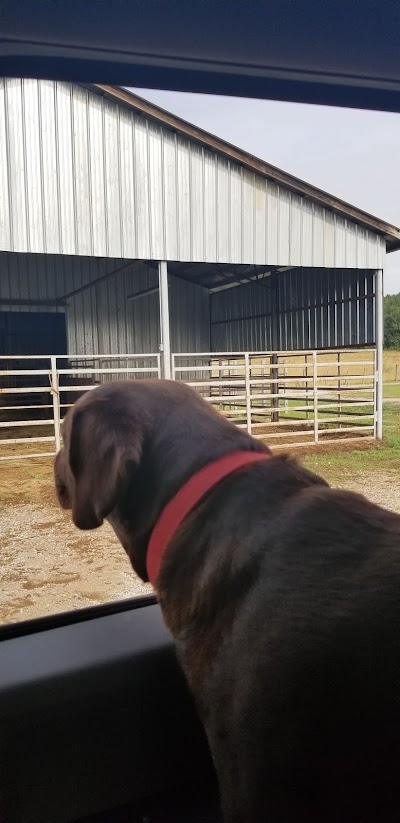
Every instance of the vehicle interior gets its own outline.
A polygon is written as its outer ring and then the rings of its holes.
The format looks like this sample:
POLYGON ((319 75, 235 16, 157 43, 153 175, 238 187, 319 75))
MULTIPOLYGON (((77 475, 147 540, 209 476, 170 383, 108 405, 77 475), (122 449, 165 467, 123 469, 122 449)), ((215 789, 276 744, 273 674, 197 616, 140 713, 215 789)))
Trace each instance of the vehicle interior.
MULTIPOLYGON (((221 820, 216 783, 207 745, 155 597, 147 596, 0 627, 0 820, 4 823, 181 823, 214 823, 221 820)), ((185 3, 181 0, 113 3, 90 0, 53 3, 3 0, 0 21, 0 76, 26 77, 230 95, 400 112, 399 4, 342 0, 322 4, 311 0, 240 3, 215 2, 185 3)))

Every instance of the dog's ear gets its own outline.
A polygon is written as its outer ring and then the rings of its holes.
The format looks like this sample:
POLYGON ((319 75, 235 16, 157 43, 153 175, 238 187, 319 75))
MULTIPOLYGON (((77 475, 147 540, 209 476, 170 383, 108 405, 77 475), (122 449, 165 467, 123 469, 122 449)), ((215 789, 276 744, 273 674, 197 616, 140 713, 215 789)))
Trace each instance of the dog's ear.
POLYGON ((74 524, 82 530, 97 528, 114 508, 127 486, 132 473, 137 467, 141 458, 143 434, 139 430, 135 431, 130 426, 128 433, 119 418, 103 405, 94 403, 83 408, 74 410, 69 441, 69 458, 70 468, 74 479, 72 501, 72 516, 74 524))

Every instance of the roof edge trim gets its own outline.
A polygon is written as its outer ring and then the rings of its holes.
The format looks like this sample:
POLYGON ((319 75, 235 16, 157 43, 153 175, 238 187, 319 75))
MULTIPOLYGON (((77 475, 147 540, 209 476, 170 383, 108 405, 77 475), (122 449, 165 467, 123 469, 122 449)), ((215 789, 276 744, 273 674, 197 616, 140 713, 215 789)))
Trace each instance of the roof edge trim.
POLYGON ((298 178, 264 161, 218 137, 192 124, 135 94, 123 88, 100 84, 82 84, 86 88, 104 96, 116 103, 121 104, 194 141, 238 164, 284 187, 330 211, 360 224, 372 231, 384 236, 388 252, 400 249, 400 229, 298 178))

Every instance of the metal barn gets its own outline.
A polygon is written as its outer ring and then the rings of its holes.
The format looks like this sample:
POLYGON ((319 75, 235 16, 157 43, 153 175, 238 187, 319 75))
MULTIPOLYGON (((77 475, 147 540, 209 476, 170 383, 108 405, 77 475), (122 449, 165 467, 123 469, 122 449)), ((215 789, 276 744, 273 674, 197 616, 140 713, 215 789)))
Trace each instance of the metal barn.
POLYGON ((189 381, 213 404, 243 427, 281 448, 342 439, 356 440, 382 437, 382 278, 386 253, 400 248, 400 230, 315 188, 120 88, 46 81, 2 79, 0 91, 0 458, 55 452, 60 442, 60 419, 77 394, 104 380, 122 377, 164 376, 189 381))

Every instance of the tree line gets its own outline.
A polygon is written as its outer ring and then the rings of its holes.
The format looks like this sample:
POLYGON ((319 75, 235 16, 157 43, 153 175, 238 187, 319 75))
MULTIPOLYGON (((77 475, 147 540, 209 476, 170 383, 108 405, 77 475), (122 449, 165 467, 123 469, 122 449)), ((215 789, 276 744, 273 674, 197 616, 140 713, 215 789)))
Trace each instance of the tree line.
POLYGON ((384 348, 400 350, 400 293, 392 295, 386 295, 384 298, 384 348))

